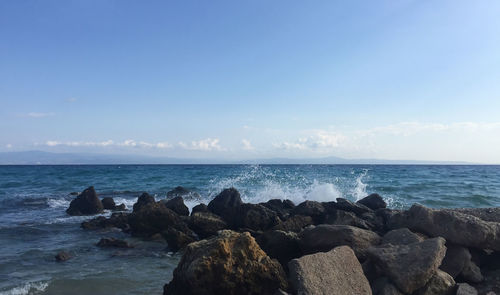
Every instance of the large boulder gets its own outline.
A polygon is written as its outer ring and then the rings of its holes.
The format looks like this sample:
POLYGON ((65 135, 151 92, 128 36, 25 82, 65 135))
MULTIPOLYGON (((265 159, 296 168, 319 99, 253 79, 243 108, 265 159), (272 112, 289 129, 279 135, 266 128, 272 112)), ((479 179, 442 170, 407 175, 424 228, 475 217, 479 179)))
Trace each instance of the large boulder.
POLYGON ((355 214, 351 212, 340 210, 335 210, 333 213, 326 216, 324 222, 326 224, 345 225, 349 225, 369 230, 373 227, 371 224, 364 220, 360 218, 355 214))
POLYGON ((287 219, 291 212, 295 207, 294 203, 290 200, 272 199, 264 203, 259 204, 277 213, 279 217, 283 220, 287 219))
POLYGON ((178 214, 182 216, 189 216, 189 211, 188 207, 184 204, 184 199, 180 196, 173 198, 169 200, 162 200, 161 202, 168 208, 172 210, 178 214))
POLYGON ((213 294, 267 294, 272 295, 280 288, 284 290, 288 289, 288 284, 282 267, 277 261, 268 257, 249 233, 238 233, 228 230, 220 231, 219 236, 189 244, 176 269, 172 281, 164 287, 164 295, 180 294, 184 295, 213 294))
POLYGON ((433 237, 443 236, 447 241, 455 244, 482 249, 500 250, 500 223, 491 222, 487 222, 477 217, 449 210, 436 210, 425 207, 421 205, 415 204, 406 212, 394 217, 398 220, 397 224, 403 224, 411 230, 423 233, 433 237))
POLYGON ((424 239, 422 236, 412 232, 409 229, 405 228, 401 228, 399 229, 392 230, 388 232, 383 236, 381 244, 382 244, 405 245, 423 241, 424 239))
POLYGON ((216 234, 220 230, 226 229, 227 225, 225 221, 221 218, 213 213, 207 212, 196 212, 190 216, 189 227, 202 239, 209 237, 216 234))
POLYGON ((129 223, 132 235, 137 236, 149 237, 155 234, 161 233, 171 228, 184 232, 190 232, 185 222, 180 217, 180 216, 170 209, 166 208, 164 204, 160 202, 156 203, 149 203, 136 212, 131 213, 129 216, 129 223))
POLYGON ((342 198, 337 198, 336 201, 336 205, 337 209, 338 209, 355 213, 355 214, 360 215, 364 213, 372 212, 373 210, 366 206, 360 203, 354 203, 346 199, 342 198))
POLYGON ((71 202, 69 208, 65 211, 70 215, 91 215, 95 214, 102 213, 104 208, 102 202, 98 197, 96 192, 93 186, 86 189, 73 200, 71 202))
POLYGON ((356 203, 361 204, 373 210, 381 209, 387 207, 387 204, 379 194, 373 193, 362 199, 356 203))
POLYGON ((444 257, 446 252, 445 241, 443 238, 432 238, 424 241, 406 245, 396 245, 388 244, 370 248, 367 253, 369 257, 380 271, 382 275, 386 276, 402 291, 409 294, 425 286, 432 277, 434 276, 444 257))
POLYGON ((288 263, 292 259, 302 256, 302 252, 299 246, 299 240, 297 234, 293 232, 287 232, 275 230, 265 232, 256 239, 261 248, 266 252, 269 257, 277 259, 286 269, 288 263))
POLYGON ((413 295, 454 295, 455 289, 455 282, 453 278, 447 273, 438 269, 434 275, 430 279, 425 286, 416 291, 413 295))
POLYGON ((155 203, 156 202, 154 197, 145 192, 139 196, 139 197, 137 201, 133 206, 133 212, 137 212, 143 207, 149 204, 155 203))
POLYGON ((280 223, 279 216, 278 218, 277 213, 261 205, 255 204, 243 204, 237 208, 237 214, 235 218, 235 224, 233 224, 233 228, 241 228, 255 230, 266 230, 280 223))
POLYGON ((202 212, 211 212, 208 209, 207 205, 203 203, 201 203, 193 207, 191 211, 191 215, 195 214, 193 213, 202 212))
POLYGON ((338 246, 346 245, 352 248, 359 260, 364 260, 366 256, 366 251, 371 247, 380 243, 380 236, 374 232, 347 225, 319 225, 307 227, 299 235, 299 243, 302 250, 305 254, 320 252, 326 252, 338 246))
POLYGON ((325 209, 322 203, 315 201, 306 200, 295 207, 292 212, 293 215, 299 215, 308 216, 312 217, 314 222, 317 224, 323 222, 325 211, 325 209))
POLYGON ((300 258, 289 261, 290 281, 297 294, 357 294, 361 295, 365 294, 370 295, 372 294, 368 279, 364 276, 362 268, 352 249, 346 246, 342 246, 325 253, 318 253, 304 256, 300 258))
POLYGON ((186 230, 182 231, 173 227, 171 227, 166 230, 162 232, 162 236, 166 241, 170 250, 175 252, 180 250, 196 240, 196 239, 192 232, 186 230))
POLYGON ((467 263, 471 262, 471 255, 468 249, 464 247, 457 245, 451 244, 447 244, 447 251, 445 256, 440 267, 440 269, 450 274, 453 278, 457 278, 457 277, 462 271, 467 263))
POLYGON ((474 216, 479 218, 485 221, 495 222, 500 223, 500 207, 495 207, 497 208, 468 208, 446 209, 443 210, 447 211, 452 211, 461 213, 474 216))
POLYGON ((104 197, 101 201, 104 209, 109 210, 114 210, 116 207, 116 205, 113 198, 111 197, 104 197))
POLYGON ((236 224, 236 219, 238 216, 237 210, 243 203, 241 199, 240 194, 235 188, 228 188, 230 189, 225 189, 212 200, 208 205, 208 210, 213 213, 220 216, 230 225, 236 224))

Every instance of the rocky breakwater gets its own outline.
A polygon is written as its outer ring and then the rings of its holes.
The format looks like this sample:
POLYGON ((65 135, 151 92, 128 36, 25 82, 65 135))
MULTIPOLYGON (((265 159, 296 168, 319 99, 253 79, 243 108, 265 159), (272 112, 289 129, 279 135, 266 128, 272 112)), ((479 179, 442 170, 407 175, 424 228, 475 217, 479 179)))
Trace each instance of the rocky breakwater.
MULTIPOLYGON (((147 238, 164 238, 171 250, 183 252, 182 258, 174 273, 173 280, 165 285, 163 294, 423 294, 500 294, 500 218, 497 209, 430 209, 417 204, 406 210, 389 210, 381 196, 373 194, 357 202, 339 198, 331 202, 305 201, 297 206, 288 200, 273 200, 258 204, 243 203, 237 190, 232 188, 223 191, 207 205, 203 204, 194 207, 190 215, 183 202, 183 197, 173 193, 170 199, 158 202, 146 193, 140 196, 131 213, 114 215, 109 218, 99 217, 86 223, 85 229, 116 226, 135 236, 147 238)), ((177 188, 176 193, 184 191, 177 188)))

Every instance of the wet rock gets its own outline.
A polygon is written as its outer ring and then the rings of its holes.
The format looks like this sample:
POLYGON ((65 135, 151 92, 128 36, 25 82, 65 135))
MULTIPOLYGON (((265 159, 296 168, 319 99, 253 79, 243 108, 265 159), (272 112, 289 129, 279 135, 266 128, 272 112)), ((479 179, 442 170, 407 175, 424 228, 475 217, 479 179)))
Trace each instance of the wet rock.
POLYGON ((109 210, 114 210, 116 206, 116 205, 113 198, 111 197, 104 197, 101 201, 104 209, 109 210))
POLYGON ((440 267, 440 269, 450 274, 453 278, 457 278, 457 277, 462 271, 467 263, 471 261, 471 255, 468 249, 464 247, 458 245, 450 244, 448 243, 447 247, 447 251, 445 256, 440 267))
POLYGON ((356 216, 354 213, 346 211, 340 210, 336 210, 333 214, 329 215, 326 216, 324 222, 326 224, 345 225, 349 225, 357 227, 364 229, 370 229, 373 227, 369 223, 362 219, 356 216))
POLYGON ((129 228, 128 221, 128 214, 120 213, 114 213, 108 218, 103 216, 99 216, 90 220, 81 223, 81 227, 84 229, 91 230, 109 228, 116 227, 114 228, 119 228, 125 231, 129 228))
POLYGON ((411 293, 416 290, 425 286, 427 283, 436 272, 444 257, 446 252, 445 241, 443 238, 434 238, 420 242, 407 245, 397 245, 387 244, 371 248, 367 251, 369 257, 380 271, 381 274, 388 277, 400 290, 406 293, 411 293))
POLYGON ((383 236, 381 244, 382 244, 405 245, 423 241, 424 239, 423 237, 417 234, 410 231, 409 229, 405 228, 401 228, 394 230, 390 231, 383 236))
POLYGON ((279 218, 283 220, 287 219, 292 211, 295 207, 294 203, 290 200, 272 199, 264 203, 259 204, 273 211, 278 214, 279 218))
POLYGON ((409 229, 426 234, 432 237, 440 236, 452 243, 464 246, 482 249, 500 250, 500 223, 488 222, 474 216, 452 211, 442 210, 435 210, 427 208, 421 205, 415 204, 405 213, 398 217, 400 222, 404 223, 409 229))
POLYGON ((156 202, 154 197, 145 192, 140 195, 137 201, 133 206, 133 212, 137 212, 143 207, 149 204, 154 203, 156 202))
POLYGON ((93 186, 86 189, 73 200, 71 202, 69 208, 65 211, 70 215, 91 215, 101 213, 103 212, 103 205, 101 201, 97 196, 97 194, 93 186))
POLYGON ((192 214, 189 223, 189 227, 202 239, 209 237, 216 234, 220 230, 226 229, 227 225, 225 221, 221 218, 213 213, 207 212, 196 212, 192 214))
POLYGON ((338 246, 346 245, 352 248, 356 254, 357 257, 363 262, 366 257, 366 253, 367 249, 380 243, 380 236, 374 232, 351 226, 341 225, 320 225, 307 227, 299 235, 299 244, 302 250, 305 254, 328 251, 338 246))
POLYGON ((141 207, 138 211, 130 214, 128 220, 132 235, 137 236, 149 237, 158 233, 162 233, 168 229, 173 228, 182 232, 190 232, 185 222, 181 219, 179 215, 170 209, 166 208, 164 204, 159 202, 157 203, 150 203, 141 207))
POLYGON ((273 227, 274 230, 280 230, 288 232, 299 232, 304 228, 314 223, 312 217, 308 216, 300 215, 295 215, 290 217, 286 220, 285 221, 280 223, 273 227))
POLYGON ((304 256, 300 258, 289 261, 290 277, 290 281, 297 293, 298 294, 372 294, 369 283, 363 273, 361 266, 352 249, 346 246, 342 246, 325 253, 318 253, 304 256))
POLYGON ((249 233, 237 233, 233 231, 225 230, 220 232, 218 236, 188 245, 182 258, 174 272, 173 280, 164 287, 164 295, 181 294, 191 295, 198 294, 230 294, 274 294, 278 289, 287 290, 288 286, 284 271, 278 262, 268 257, 249 233))
POLYGON ((292 212, 293 215, 301 215, 313 217, 312 218, 315 224, 323 222, 325 210, 325 209, 321 202, 311 201, 308 200, 303 202, 296 206, 292 212))
POLYGON ((197 205, 192 208, 191 215, 195 214, 193 213, 204 212, 211 212, 208 209, 207 205, 202 203, 197 205))
POLYGON ((257 238, 256 240, 262 249, 266 252, 269 257, 277 259, 286 269, 288 263, 292 259, 302 256, 302 252, 299 246, 299 240, 297 234, 292 232, 286 232, 277 230, 273 230, 264 233, 257 238))
POLYGON ((372 212, 373 210, 360 203, 354 203, 346 199, 342 198, 337 198, 336 201, 336 208, 342 210, 352 212, 358 215, 369 212, 372 212))
POLYGON ((186 247, 188 245, 196 240, 193 234, 189 231, 181 231, 177 229, 173 228, 168 228, 167 230, 162 233, 162 235, 166 241, 170 250, 175 252, 186 247))
POLYGON ((98 247, 109 248, 107 247, 120 248, 133 248, 127 241, 113 238, 103 238, 96 244, 98 247))
POLYGON ((466 283, 459 283, 458 285, 457 283, 457 288, 456 295, 478 295, 478 294, 477 290, 473 287, 466 283))
POLYGON ((170 199, 180 197, 188 199, 194 199, 198 200, 202 198, 201 197, 198 193, 188 189, 181 186, 177 186, 177 187, 167 193, 167 198, 170 199))
POLYGON ((266 230, 280 223, 277 213, 261 205, 255 204, 243 204, 237 208, 237 214, 235 218, 236 223, 231 227, 236 228, 244 228, 254 230, 266 230))
POLYGON ((447 273, 438 269, 436 272, 427 283, 424 287, 416 291, 413 295, 450 295, 454 294, 455 290, 455 282, 453 278, 447 273))
POLYGON ((161 202, 168 208, 172 210, 178 214, 182 216, 189 216, 189 211, 188 207, 184 204, 184 202, 183 198, 179 196, 169 200, 162 200, 161 202))
POLYGON ((238 209, 243 203, 240 196, 239 192, 234 188, 228 188, 230 189, 225 189, 212 200, 208 205, 208 210, 213 213, 222 217, 227 224, 231 226, 237 224, 238 213, 238 209))
POLYGON ((387 204, 379 194, 373 193, 362 199, 357 202, 357 203, 365 206, 373 210, 382 209, 387 207, 387 204))
POLYGON ((63 251, 59 252, 55 257, 55 260, 58 262, 63 262, 68 260, 72 257, 68 252, 63 251))

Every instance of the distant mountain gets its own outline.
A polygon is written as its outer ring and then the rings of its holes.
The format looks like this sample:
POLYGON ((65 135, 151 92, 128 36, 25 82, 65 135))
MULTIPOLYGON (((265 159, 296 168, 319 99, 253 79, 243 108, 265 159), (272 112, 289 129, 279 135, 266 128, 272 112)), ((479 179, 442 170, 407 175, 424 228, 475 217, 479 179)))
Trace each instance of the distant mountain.
POLYGON ((20 152, 4 152, 0 153, 0 165, 60 165, 83 164, 368 164, 366 165, 375 164, 442 164, 446 165, 467 164, 472 164, 467 162, 425 161, 399 160, 363 159, 347 159, 336 157, 312 158, 297 159, 285 158, 253 159, 249 160, 233 161, 218 159, 187 159, 163 157, 157 157, 136 155, 114 154, 71 153, 55 153, 40 151, 24 151, 20 152))

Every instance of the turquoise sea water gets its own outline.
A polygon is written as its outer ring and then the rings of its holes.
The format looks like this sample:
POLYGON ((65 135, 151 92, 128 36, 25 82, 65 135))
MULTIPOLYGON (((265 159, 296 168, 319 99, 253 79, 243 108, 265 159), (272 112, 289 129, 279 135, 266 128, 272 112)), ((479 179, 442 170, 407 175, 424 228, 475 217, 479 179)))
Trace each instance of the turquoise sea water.
POLYGON ((117 204, 124 203, 130 209, 140 193, 146 191, 160 199, 165 198, 168 191, 179 185, 195 190, 201 195, 201 199, 185 201, 190 208, 200 202, 207 203, 224 188, 233 186, 239 190, 245 202, 263 202, 273 198, 290 199, 297 204, 305 200, 331 201, 340 196, 354 201, 374 192, 381 194, 392 208, 405 208, 416 202, 432 207, 485 207, 500 206, 500 166, 348 165, 109 165, 84 166, 0 166, 0 266, 0 294, 161 294, 163 285, 171 279, 173 270, 177 264, 180 256, 165 251, 166 245, 160 242, 147 242, 134 239, 116 230, 84 231, 79 226, 82 221, 91 217, 69 217, 64 212, 73 197, 70 192, 78 192, 93 184, 100 196, 113 196, 117 204), (102 237, 117 237, 126 239, 135 245, 135 249, 119 250, 106 250, 97 248, 95 244, 102 237), (75 257, 64 263, 56 263, 53 256, 60 250, 68 251, 75 257))

